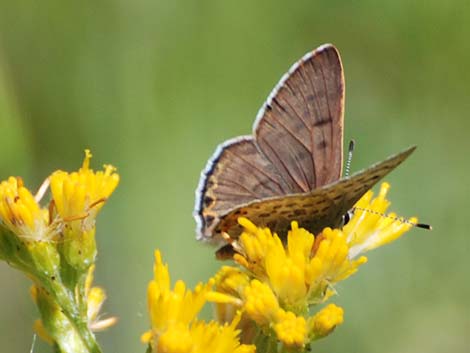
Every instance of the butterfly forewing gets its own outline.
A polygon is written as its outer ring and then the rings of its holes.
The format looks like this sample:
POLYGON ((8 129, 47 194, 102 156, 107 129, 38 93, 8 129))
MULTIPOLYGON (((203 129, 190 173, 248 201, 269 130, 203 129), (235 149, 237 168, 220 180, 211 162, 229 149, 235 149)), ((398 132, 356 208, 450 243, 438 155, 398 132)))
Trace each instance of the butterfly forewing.
POLYGON ((291 192, 306 192, 339 179, 341 175, 342 161, 344 97, 344 80, 342 66, 339 55, 335 47, 331 45, 325 45, 307 55, 293 66, 276 87, 259 113, 254 128, 254 133, 256 142, 262 152, 275 167, 290 188, 291 192))
POLYGON ((220 221, 215 230, 215 236, 225 231, 232 237, 238 237, 242 230, 236 220, 241 216, 246 217, 259 226, 266 226, 281 235, 285 235, 286 231, 290 228, 290 222, 294 220, 298 221, 300 226, 305 228, 316 234, 325 227, 335 227, 340 225, 343 215, 371 188, 381 179, 400 164, 414 151, 415 146, 404 151, 351 176, 307 193, 295 194, 285 196, 253 201, 230 211, 220 217, 220 221))
POLYGON ((221 145, 217 152, 209 162, 201 178, 201 183, 196 193, 202 197, 197 198, 195 212, 201 223, 202 237, 208 237, 212 235, 214 226, 218 223, 220 214, 224 214, 240 205, 256 199, 263 199, 288 193, 289 191, 285 183, 271 163, 260 154, 251 135, 230 140, 221 145))

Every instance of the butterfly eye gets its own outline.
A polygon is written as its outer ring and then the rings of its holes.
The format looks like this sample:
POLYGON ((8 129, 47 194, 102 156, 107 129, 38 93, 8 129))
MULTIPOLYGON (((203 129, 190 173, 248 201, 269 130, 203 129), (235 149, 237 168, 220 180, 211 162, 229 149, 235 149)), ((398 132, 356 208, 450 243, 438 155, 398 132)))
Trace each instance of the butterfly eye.
POLYGON ((347 212, 347 213, 342 216, 342 225, 344 226, 349 223, 349 222, 351 219, 353 215, 353 209, 352 209, 348 211, 347 212))

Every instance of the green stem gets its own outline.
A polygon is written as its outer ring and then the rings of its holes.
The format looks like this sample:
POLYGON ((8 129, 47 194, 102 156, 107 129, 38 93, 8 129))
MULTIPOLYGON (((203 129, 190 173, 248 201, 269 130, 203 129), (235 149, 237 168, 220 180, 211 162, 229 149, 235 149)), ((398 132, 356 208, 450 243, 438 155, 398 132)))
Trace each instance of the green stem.
POLYGON ((81 324, 76 326, 81 337, 83 341, 87 347, 90 353, 102 353, 101 349, 97 343, 94 335, 90 330, 87 324, 88 323, 81 324))
POLYGON ((278 351, 278 343, 276 338, 271 335, 267 334, 260 329, 256 335, 254 341, 255 346, 256 344, 256 352, 259 353, 277 353, 278 351))
MULTIPOLYGON (((102 351, 97 343, 94 335, 91 331, 88 326, 87 320, 86 305, 84 308, 83 303, 78 303, 74 301, 70 302, 65 305, 60 305, 60 304, 64 304, 62 300, 59 305, 63 308, 67 307, 73 310, 64 310, 64 313, 72 324, 90 353, 101 353, 102 351)), ((66 296, 65 298, 70 298, 70 296, 66 296)), ((77 298, 79 301, 81 300, 77 298)))
MULTIPOLYGON (((41 284, 51 296, 52 301, 47 304, 47 301, 42 301, 40 305, 47 305, 52 306, 57 305, 68 323, 64 322, 64 318, 59 316, 42 315, 44 320, 55 320, 55 323, 50 323, 49 327, 55 327, 59 330, 71 331, 75 334, 67 334, 61 333, 61 338, 66 337, 70 337, 71 342, 63 341, 58 343, 60 352, 65 353, 75 353, 73 346, 77 344, 84 347, 87 353, 103 353, 97 343, 94 335, 88 327, 87 310, 85 298, 84 288, 75 290, 69 288, 57 278, 53 280, 43 277, 38 280, 41 284), (82 342, 77 343, 77 339, 82 342)), ((85 282, 81 281, 77 286, 83 286, 85 282)))

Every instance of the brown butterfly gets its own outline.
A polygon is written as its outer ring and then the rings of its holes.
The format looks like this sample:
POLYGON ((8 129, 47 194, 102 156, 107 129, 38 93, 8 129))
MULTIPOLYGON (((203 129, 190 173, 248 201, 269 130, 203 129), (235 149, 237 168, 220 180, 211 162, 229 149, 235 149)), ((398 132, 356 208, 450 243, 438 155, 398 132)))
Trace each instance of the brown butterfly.
POLYGON ((220 241, 224 232, 235 238, 241 234, 242 228, 237 222, 238 217, 244 216, 259 226, 267 226, 279 234, 285 234, 294 219, 302 226, 315 234, 327 226, 336 227, 341 225, 343 217, 364 194, 382 178, 399 165, 414 151, 415 147, 410 148, 351 176, 341 179, 343 160, 343 125, 345 86, 341 60, 337 50, 332 44, 326 44, 307 54, 292 66, 276 86, 259 112, 253 127, 253 135, 237 137, 220 144, 203 172, 197 189, 194 216, 197 223, 197 238, 214 242, 220 241))

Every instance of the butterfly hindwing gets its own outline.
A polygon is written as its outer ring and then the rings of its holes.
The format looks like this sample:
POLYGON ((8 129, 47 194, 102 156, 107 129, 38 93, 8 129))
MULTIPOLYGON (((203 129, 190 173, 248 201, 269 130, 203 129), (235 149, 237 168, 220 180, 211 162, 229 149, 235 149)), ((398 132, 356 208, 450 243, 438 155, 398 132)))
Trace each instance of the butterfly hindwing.
POLYGON ((253 201, 245 205, 236 208, 221 216, 219 224, 215 228, 215 236, 227 232, 232 237, 238 237, 243 229, 237 222, 238 217, 242 216, 248 218, 258 226, 266 226, 279 234, 284 235, 289 228, 292 220, 298 221, 300 226, 305 228, 316 234, 325 227, 335 227, 340 225, 343 215, 370 189, 381 179, 400 164, 414 151, 415 147, 412 147, 349 177, 317 189, 307 193, 295 194, 285 196, 253 201))

